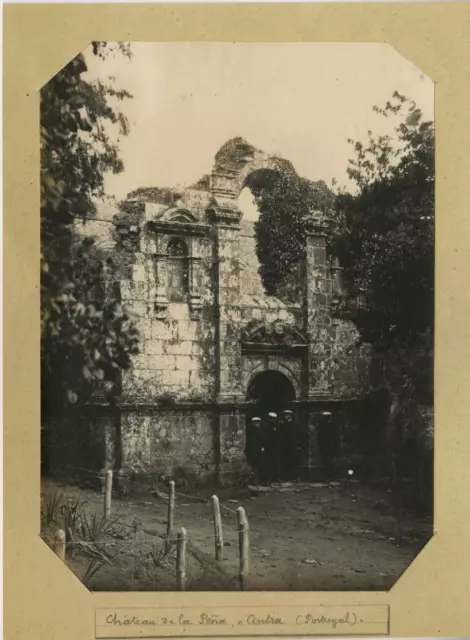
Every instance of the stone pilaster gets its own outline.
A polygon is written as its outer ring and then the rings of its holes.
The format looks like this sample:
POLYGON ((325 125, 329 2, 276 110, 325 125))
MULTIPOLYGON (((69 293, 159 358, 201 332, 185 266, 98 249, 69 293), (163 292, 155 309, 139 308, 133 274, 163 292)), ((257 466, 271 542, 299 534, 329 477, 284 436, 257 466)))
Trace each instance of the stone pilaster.
MULTIPOLYGON (((308 334, 307 375, 308 385, 308 398, 310 402, 330 397, 330 387, 328 375, 335 333, 335 327, 331 320, 332 283, 326 248, 326 230, 319 225, 316 229, 311 231, 306 240, 306 262, 305 266, 306 286, 304 294, 304 326, 308 334)), ((318 447, 318 410, 312 407, 304 418, 307 425, 307 454, 304 460, 303 468, 305 476, 310 479, 316 479, 321 478, 323 465, 318 447)))
POLYGON ((218 468, 218 477, 219 481, 222 486, 241 483, 242 485, 248 477, 249 469, 245 456, 246 434, 246 422, 245 413, 236 409, 221 409, 219 416, 219 426, 220 456, 218 468))
POLYGON ((232 405, 244 400, 245 396, 242 386, 242 365, 241 342, 239 332, 241 319, 240 315, 239 236, 241 213, 234 207, 225 207, 211 210, 210 213, 214 228, 215 263, 216 267, 215 277, 216 311, 215 344, 216 376, 215 401, 221 405, 217 416, 218 446, 218 479, 223 484, 229 484, 240 481, 247 474, 247 466, 245 458, 245 415, 232 405), (233 403, 227 410, 223 405, 233 403))
POLYGON ((335 329, 331 321, 331 311, 332 285, 326 251, 326 234, 320 230, 307 236, 306 259, 306 271, 308 286, 306 290, 306 303, 307 325, 309 336, 308 371, 309 385, 309 399, 315 399, 320 395, 328 395, 329 391, 328 376, 328 368, 334 337, 335 329))
POLYGON ((230 402, 244 400, 246 391, 242 388, 242 365, 241 342, 239 332, 241 321, 240 301, 239 230, 239 224, 242 214, 236 209, 215 209, 211 211, 212 219, 215 224, 214 239, 216 250, 216 309, 217 313, 216 328, 217 371, 216 400, 220 402, 230 402))
POLYGON ((202 306, 202 297, 203 293, 202 288, 202 281, 203 277, 202 270, 202 258, 200 254, 200 243, 198 238, 192 238, 191 245, 191 253, 189 265, 189 304, 191 319, 195 320, 199 319, 202 306))

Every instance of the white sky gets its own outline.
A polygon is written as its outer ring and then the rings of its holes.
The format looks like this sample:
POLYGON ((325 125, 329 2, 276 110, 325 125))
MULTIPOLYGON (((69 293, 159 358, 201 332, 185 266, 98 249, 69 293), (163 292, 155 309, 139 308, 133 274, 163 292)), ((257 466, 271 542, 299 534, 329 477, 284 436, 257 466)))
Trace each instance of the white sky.
POLYGON ((125 88, 135 96, 121 105, 131 124, 131 133, 120 140, 120 152, 126 168, 122 174, 107 177, 106 190, 120 200, 131 190, 139 187, 189 185, 211 170, 216 152, 230 138, 240 136, 267 153, 279 155, 292 161, 299 174, 314 180, 323 179, 330 185, 333 178, 341 185, 347 184, 346 167, 352 152, 346 138, 365 139, 368 131, 390 132, 391 123, 372 112, 373 105, 383 106, 395 90, 415 100, 427 118, 433 118, 434 88, 433 82, 387 44, 333 43, 132 43, 133 57, 130 61, 119 55, 102 62, 91 55, 87 56, 90 78, 116 76, 116 88, 125 88))

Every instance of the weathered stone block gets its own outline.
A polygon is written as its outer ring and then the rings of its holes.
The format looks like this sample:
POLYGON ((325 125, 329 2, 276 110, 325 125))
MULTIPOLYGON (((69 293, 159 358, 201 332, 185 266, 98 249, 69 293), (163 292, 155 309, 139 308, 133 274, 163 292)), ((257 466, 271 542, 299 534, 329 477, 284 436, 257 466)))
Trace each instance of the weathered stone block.
POLYGON ((220 454, 223 462, 234 462, 244 460, 244 452, 246 439, 245 430, 245 419, 244 414, 236 413, 230 414, 221 414, 220 419, 220 454))
POLYGON ((134 356, 132 361, 134 369, 147 369, 149 368, 148 357, 146 354, 141 354, 134 356))
POLYGON ((167 350, 166 350, 169 355, 190 355, 192 352, 193 342, 188 340, 182 340, 175 343, 168 343, 167 346, 167 350))
POLYGON ((150 437, 150 447, 152 466, 161 474, 167 474, 173 478, 176 476, 180 477, 184 469, 191 467, 196 476, 207 476, 207 472, 213 472, 214 454, 212 445, 213 441, 213 423, 211 415, 204 412, 180 412, 176 411, 153 414, 151 418, 150 437))
POLYGON ((144 352, 149 355, 161 355, 166 353, 166 343, 161 340, 152 339, 154 340, 146 340, 143 346, 144 352))
POLYGON ((202 378, 201 374, 199 369, 189 369, 187 372, 187 376, 186 381, 188 392, 188 397, 193 397, 194 395, 198 395, 206 389, 209 381, 206 377, 202 378))
POLYGON ((188 369, 178 369, 176 370, 166 370, 164 373, 163 378, 166 385, 171 389, 179 393, 183 399, 188 393, 188 369))
POLYGON ((178 338, 181 340, 185 340, 192 341, 198 339, 198 330, 200 333, 199 323, 189 319, 179 321, 177 329, 178 333, 178 338))
MULTIPOLYGON (((135 281, 123 280, 121 283, 121 296, 123 301, 132 300, 147 301, 148 295, 148 284, 145 280, 145 275, 144 273, 141 281, 135 281)), ((135 264, 133 268, 137 268, 135 264)))
POLYGON ((146 264, 134 264, 132 274, 133 280, 135 284, 139 283, 139 284, 143 283, 145 284, 147 280, 145 265, 146 264))
MULTIPOLYGON (((198 342, 196 341, 192 341, 194 342, 190 342, 190 353, 195 356, 199 356, 203 354, 204 352, 204 346, 198 342)), ((206 350, 211 351, 210 347, 206 350)))
POLYGON ((244 396, 245 392, 242 388, 242 376, 241 371, 232 368, 228 369, 220 369, 220 383, 221 391, 226 394, 233 395, 240 395, 244 396))
POLYGON ((125 397, 136 398, 140 397, 147 398, 156 397, 162 393, 163 372, 146 369, 134 369, 126 375, 123 374, 123 393, 125 397))
POLYGON ((175 356, 171 355, 165 355, 148 355, 148 369, 153 370, 175 370, 177 366, 177 360, 175 356))
POLYGON ((171 340, 178 340, 178 321, 174 320, 162 320, 160 321, 156 321, 152 323, 151 336, 152 339, 171 340))
POLYGON ((185 302, 183 303, 171 303, 168 308, 168 318, 172 320, 176 320, 180 321, 185 320, 187 321, 190 317, 189 305, 185 302))
POLYGON ((121 426, 121 436, 122 456, 127 462, 126 467, 136 470, 147 471, 151 468, 151 450, 150 445, 151 441, 150 422, 150 417, 133 413, 123 415, 121 426))
POLYGON ((197 359, 190 355, 181 355, 175 358, 175 369, 181 371, 193 369, 197 368, 197 359))
MULTIPOLYGON (((137 325, 141 340, 147 341, 151 338, 152 334, 152 325, 153 321, 149 318, 139 318, 137 325)), ((145 350, 146 346, 141 343, 140 348, 141 350, 145 350)))

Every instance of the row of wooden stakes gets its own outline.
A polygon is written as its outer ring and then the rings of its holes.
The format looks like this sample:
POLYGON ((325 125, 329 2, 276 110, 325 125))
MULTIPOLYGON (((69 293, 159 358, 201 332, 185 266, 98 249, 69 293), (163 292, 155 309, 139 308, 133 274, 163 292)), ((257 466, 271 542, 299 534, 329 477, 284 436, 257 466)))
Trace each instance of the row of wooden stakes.
MULTIPOLYGON (((239 582, 241 590, 246 590, 249 570, 249 547, 248 522, 244 507, 240 506, 236 509, 239 553, 239 582)), ((188 538, 186 529, 181 526, 176 536, 176 580, 177 590, 185 590, 187 581, 186 568, 186 558, 188 538)), ((215 555, 216 561, 222 561, 224 553, 224 539, 219 500, 214 494, 211 499, 214 527, 215 555)), ((175 481, 169 481, 167 530, 164 543, 166 550, 170 550, 174 539, 175 487, 175 481)), ((109 519, 111 515, 113 472, 108 469, 106 476, 104 498, 104 518, 109 519)), ((64 563, 66 562, 66 536, 64 530, 60 529, 55 533, 54 550, 64 563)))

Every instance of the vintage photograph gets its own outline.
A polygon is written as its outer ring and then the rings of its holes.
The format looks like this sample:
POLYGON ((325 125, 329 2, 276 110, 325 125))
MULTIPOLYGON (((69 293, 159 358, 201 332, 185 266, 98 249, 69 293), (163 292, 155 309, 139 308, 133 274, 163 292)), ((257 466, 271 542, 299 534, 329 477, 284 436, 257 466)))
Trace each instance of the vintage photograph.
POLYGON ((61 69, 40 89, 41 261, 41 537, 90 591, 383 591, 392 588, 433 535, 434 384, 434 83, 390 44, 380 43, 297 43, 93 42, 61 69))

